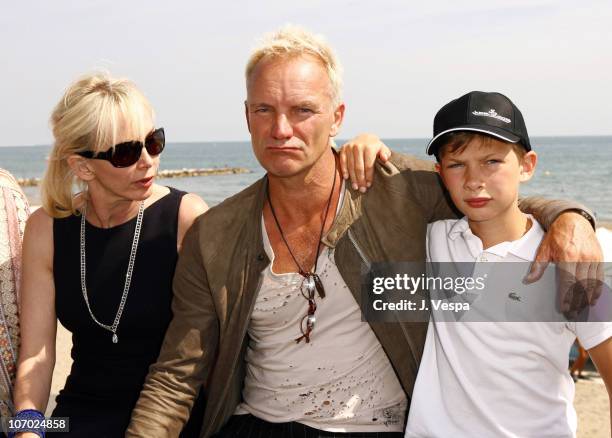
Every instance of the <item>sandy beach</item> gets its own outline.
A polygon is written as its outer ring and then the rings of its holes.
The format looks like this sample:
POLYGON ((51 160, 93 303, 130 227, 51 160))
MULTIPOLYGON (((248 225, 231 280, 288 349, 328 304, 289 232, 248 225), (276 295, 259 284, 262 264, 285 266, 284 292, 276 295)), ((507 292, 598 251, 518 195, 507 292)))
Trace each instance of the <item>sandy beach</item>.
MULTIPOLYGON (((576 385, 575 407, 578 414, 578 438, 609 438, 611 434, 609 414, 610 410, 608 397, 605 386, 602 380, 589 362, 590 367, 584 372, 585 379, 579 379, 576 385)), ((71 337, 68 331, 58 324, 56 358, 56 365, 53 377, 51 396, 47 410, 49 416, 55 404, 55 397, 62 387, 69 372, 72 361, 70 357, 71 337)), ((597 234, 601 242, 604 250, 604 259, 612 262, 612 230, 599 227, 597 234)))
MULTIPOLYGON (((608 396, 603 381, 591 367, 584 373, 585 379, 579 379, 576 385, 575 407, 578 414, 578 438, 607 438, 611 437, 609 415, 609 405, 608 396)), ((71 336, 69 332, 58 324, 57 341, 56 366, 54 371, 50 401, 46 413, 49 417, 55 405, 55 397, 63 386, 72 362, 70 358, 71 336)))

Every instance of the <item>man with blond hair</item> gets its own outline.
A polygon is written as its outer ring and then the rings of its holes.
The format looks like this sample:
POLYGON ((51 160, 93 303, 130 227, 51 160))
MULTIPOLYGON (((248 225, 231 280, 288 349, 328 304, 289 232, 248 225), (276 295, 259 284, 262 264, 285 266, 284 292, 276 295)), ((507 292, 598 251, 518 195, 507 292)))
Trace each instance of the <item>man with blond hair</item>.
MULTIPOLYGON (((341 98, 341 67, 331 48, 321 38, 296 27, 286 27, 266 39, 252 54, 246 68, 247 97, 244 109, 255 155, 268 175, 200 217, 185 237, 174 280, 173 318, 156 365, 152 366, 134 412, 126 437, 177 437, 201 388, 206 392, 207 404, 201 437, 357 437, 403 437, 406 414, 425 340, 427 323, 386 323, 362 322, 360 307, 361 270, 376 261, 424 260, 426 223, 454 215, 430 163, 393 154, 387 163, 378 163, 375 172, 376 183, 366 195, 344 184, 330 143, 342 124, 345 108, 341 98)), ((541 221, 549 225, 565 205, 550 202, 541 207, 541 221)), ((587 221, 572 213, 577 230, 590 229, 587 221)))

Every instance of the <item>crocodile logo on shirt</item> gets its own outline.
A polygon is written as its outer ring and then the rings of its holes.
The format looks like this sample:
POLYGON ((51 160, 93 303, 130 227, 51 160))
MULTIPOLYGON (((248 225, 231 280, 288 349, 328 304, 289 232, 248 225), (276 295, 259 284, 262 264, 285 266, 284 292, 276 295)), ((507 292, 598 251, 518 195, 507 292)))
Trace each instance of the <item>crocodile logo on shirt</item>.
POLYGON ((521 296, 519 295, 515 292, 510 292, 508 295, 509 298, 513 300, 518 302, 522 302, 521 296))

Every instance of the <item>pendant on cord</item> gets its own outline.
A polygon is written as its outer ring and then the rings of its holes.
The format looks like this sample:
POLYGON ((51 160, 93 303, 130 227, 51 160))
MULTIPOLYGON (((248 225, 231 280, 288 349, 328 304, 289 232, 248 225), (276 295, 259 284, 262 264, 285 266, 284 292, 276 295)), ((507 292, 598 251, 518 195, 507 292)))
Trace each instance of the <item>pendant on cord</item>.
POLYGON ((306 288, 312 290, 316 290, 320 298, 325 298, 326 294, 322 283, 319 276, 313 272, 308 272, 300 271, 300 273, 305 279, 305 284, 306 288))
POLYGON ((113 333, 112 340, 113 343, 116 344, 118 343, 118 337, 116 333, 113 333))

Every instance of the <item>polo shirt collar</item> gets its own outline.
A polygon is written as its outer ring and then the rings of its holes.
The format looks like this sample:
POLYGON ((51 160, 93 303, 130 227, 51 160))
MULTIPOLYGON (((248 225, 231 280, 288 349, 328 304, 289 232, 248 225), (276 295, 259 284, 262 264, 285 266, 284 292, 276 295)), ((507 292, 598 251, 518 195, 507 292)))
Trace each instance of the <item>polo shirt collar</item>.
MULTIPOLYGON (((545 233, 541 226, 531 214, 526 216, 531 220, 532 224, 529 230, 519 240, 502 242, 485 250, 482 249, 482 242, 479 237, 473 234, 469 226, 468 219, 464 217, 456 221, 450 229, 448 233, 448 239, 454 240, 460 237, 465 240, 469 248, 474 250, 478 253, 482 251, 496 255, 504 259, 509 253, 521 259, 528 261, 534 260, 540 243, 545 233)), ((475 258, 479 254, 473 254, 475 258)))

